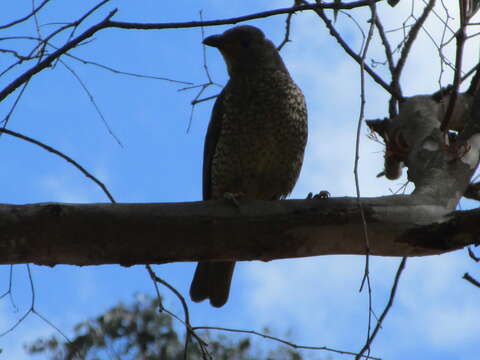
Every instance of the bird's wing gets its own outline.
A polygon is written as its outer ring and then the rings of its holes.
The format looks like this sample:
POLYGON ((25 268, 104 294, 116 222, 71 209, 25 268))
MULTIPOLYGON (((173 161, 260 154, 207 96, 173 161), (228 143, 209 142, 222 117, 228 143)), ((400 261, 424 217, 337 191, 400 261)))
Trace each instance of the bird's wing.
POLYGON ((223 90, 217 98, 213 108, 212 113, 205 140, 204 148, 203 171, 203 200, 211 199, 212 194, 211 181, 211 168, 213 159, 220 134, 222 125, 224 110, 224 106, 223 102, 225 89, 223 90))

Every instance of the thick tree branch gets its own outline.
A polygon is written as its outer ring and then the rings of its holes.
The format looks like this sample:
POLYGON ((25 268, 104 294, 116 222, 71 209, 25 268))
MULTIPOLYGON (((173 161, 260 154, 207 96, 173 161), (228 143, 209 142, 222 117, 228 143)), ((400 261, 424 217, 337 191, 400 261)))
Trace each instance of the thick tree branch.
MULTIPOLYGON (((269 17, 279 15, 289 14, 297 12, 322 9, 326 9, 347 10, 357 8, 370 6, 372 2, 371 0, 361 0, 363 1, 342 2, 332 1, 334 2, 325 3, 309 4, 291 7, 275 9, 242 16, 218 20, 165 23, 136 23, 126 22, 110 21, 110 27, 113 27, 127 29, 159 29, 184 28, 203 27, 225 25, 234 24, 247 21, 269 17)), ((375 3, 382 0, 374 0, 375 3)))
MULTIPOLYGON (((313 200, 258 201, 241 201, 239 209, 225 201, 160 204, 63 204, 53 203, 22 205, 0 205, 0 264, 10 264, 31 262, 44 265, 67 264, 83 265, 116 264, 129 265, 206 260, 265 260, 337 254, 365 254, 365 245, 362 235, 362 224, 356 198, 333 198, 313 200)), ((362 199, 370 236, 370 254, 385 256, 422 256, 445 253, 477 242, 480 228, 465 224, 478 224, 480 213, 471 212, 459 212, 443 225, 449 230, 433 232, 432 227, 420 227, 445 219, 446 213, 444 206, 426 202, 425 198, 410 195, 362 199)))

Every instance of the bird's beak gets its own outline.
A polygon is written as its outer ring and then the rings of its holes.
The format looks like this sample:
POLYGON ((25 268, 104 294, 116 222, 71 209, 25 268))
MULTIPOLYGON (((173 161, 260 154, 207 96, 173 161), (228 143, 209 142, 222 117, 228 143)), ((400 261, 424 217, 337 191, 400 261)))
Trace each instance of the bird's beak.
POLYGON ((218 48, 223 44, 223 39, 222 35, 213 35, 208 37, 203 40, 203 44, 213 47, 218 48))

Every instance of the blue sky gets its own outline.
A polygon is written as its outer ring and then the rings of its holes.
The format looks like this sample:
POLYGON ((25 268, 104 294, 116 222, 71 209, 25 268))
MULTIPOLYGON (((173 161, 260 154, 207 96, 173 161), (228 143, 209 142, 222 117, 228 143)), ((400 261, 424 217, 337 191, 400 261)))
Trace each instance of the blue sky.
MULTIPOLYGON (((131 78, 62 58, 80 77, 94 97, 110 127, 124 146, 119 146, 109 133, 80 84, 61 63, 32 78, 7 127, 55 147, 76 160, 105 183, 118 202, 175 202, 200 200, 203 141, 213 101, 196 105, 189 132, 190 104, 197 90, 179 91, 184 85, 158 80, 131 78)), ((270 327, 272 334, 281 337, 289 333, 289 339, 297 343, 358 351, 365 341, 367 322, 367 295, 358 291, 363 273, 364 258, 356 256, 328 256, 313 258, 264 262, 244 262, 237 266, 229 302, 219 310, 204 304, 189 303, 193 325, 212 325, 261 331, 264 326, 270 327)), ((321 22, 313 13, 294 15, 291 41, 281 53, 294 79, 304 91, 308 104, 310 133, 303 170, 291 198, 304 198, 307 193, 327 189, 334 196, 353 196, 355 189, 353 174, 355 132, 359 111, 359 69, 330 36, 321 22)), ((409 260, 398 290, 396 302, 372 348, 372 355, 391 360, 411 358, 473 360, 478 358, 478 336, 480 329, 479 290, 460 279, 464 272, 478 273, 478 269, 462 250, 446 255, 409 260)), ((125 268, 117 266, 73 267, 61 265, 53 268, 32 266, 36 295, 36 310, 68 334, 72 334, 73 325, 122 301, 131 302, 134 292, 155 293, 144 266, 125 268)), ((160 76, 200 84, 207 80, 202 66, 201 29, 149 31, 108 29, 95 34, 94 41, 71 51, 74 55, 124 71, 160 76)), ((0 139, 0 202, 18 204, 53 201, 83 203, 109 201, 96 185, 63 160, 32 145, 4 135, 0 139)), ((219 0, 190 2, 159 2, 153 1, 113 1, 78 29, 77 34, 118 6, 117 21, 166 22, 198 20, 201 9, 205 19, 220 19, 291 5, 289 1, 241 1, 225 3, 219 0)), ((437 51, 423 31, 407 64, 403 78, 404 92, 409 95, 430 93, 438 89, 439 60, 437 51)), ((405 179, 392 182, 374 176, 383 169, 383 147, 368 139, 365 128, 361 135, 360 181, 362 196, 387 195, 399 188, 405 179)), ((1 359, 26 359, 22 344, 53 333, 53 329, 31 314, 16 330, 0 339, 1 359)), ((29 283, 24 264, 14 267, 13 297, 16 308, 5 298, 0 303, 0 333, 10 327, 28 308, 30 301, 29 283)), ((385 305, 399 259, 373 257, 371 267, 374 310, 379 315, 385 305)), ((90 1, 64 2, 52 0, 38 17, 42 24, 73 21, 96 3, 90 1)), ((195 264, 187 263, 155 266, 156 271, 186 296, 195 264)), ((368 78, 366 118, 387 117, 387 95, 368 78)), ((409 14, 410 2, 402 1, 394 10, 381 2, 378 7, 387 29, 397 28, 409 14)), ((277 44, 283 39, 285 16, 248 22, 259 27, 277 44)), ((0 25, 29 13, 32 2, 24 0, 2 4, 0 14, 0 25)), ((215 82, 224 85, 228 77, 221 56, 213 49, 207 49, 208 66, 215 82)), ((340 13, 337 25, 354 49, 360 49, 361 39, 354 23, 340 13)), ((12 29, 3 31, 0 36, 36 35, 33 20, 12 29)), ((466 49, 465 70, 478 61, 478 43, 473 40, 466 49)), ((425 27, 437 40, 441 38, 442 25, 433 18, 425 27)), ((166 306, 180 315, 181 309, 176 298, 164 290, 166 306)), ((32 42, 0 42, 1 49, 12 45, 21 52, 28 51, 32 42)), ((8 287, 9 266, 0 266, 0 292, 8 287)), ((17 91, 0 104, 0 117, 4 117, 16 97, 17 91)), ((1 88, 31 64, 24 64, 0 80, 1 88)), ((370 56, 383 61, 383 51, 377 39, 372 45, 370 56)), ((0 53, 0 65, 3 69, 15 59, 0 53)), ((205 28, 206 35, 222 32, 231 26, 205 28)), ((354 13, 364 27, 367 13, 361 10, 354 13)), ((45 25, 40 28, 43 35, 50 33, 56 25, 45 25)), ((204 95, 215 95, 220 89, 212 86, 204 95)), ((443 85, 447 85, 451 75, 447 70, 443 77, 443 85)), ((450 46, 445 53, 453 60, 453 50, 450 46)), ((347 356, 330 354, 331 359, 343 359, 347 356)), ((387 79, 385 70, 380 65, 377 70, 387 79)), ((463 201, 464 209, 477 205, 463 201)), ((401 34, 391 33, 392 40, 398 40, 401 34)), ((66 38, 59 37, 55 43, 59 46, 66 38)), ((314 353, 315 357, 327 357, 326 353, 314 353)))

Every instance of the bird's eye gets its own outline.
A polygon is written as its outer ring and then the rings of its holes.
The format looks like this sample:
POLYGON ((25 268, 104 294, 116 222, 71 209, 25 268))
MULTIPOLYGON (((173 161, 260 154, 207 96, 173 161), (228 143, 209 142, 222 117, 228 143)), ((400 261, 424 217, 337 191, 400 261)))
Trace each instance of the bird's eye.
POLYGON ((244 40, 240 42, 242 47, 245 48, 249 48, 250 46, 250 42, 246 40, 244 40))

